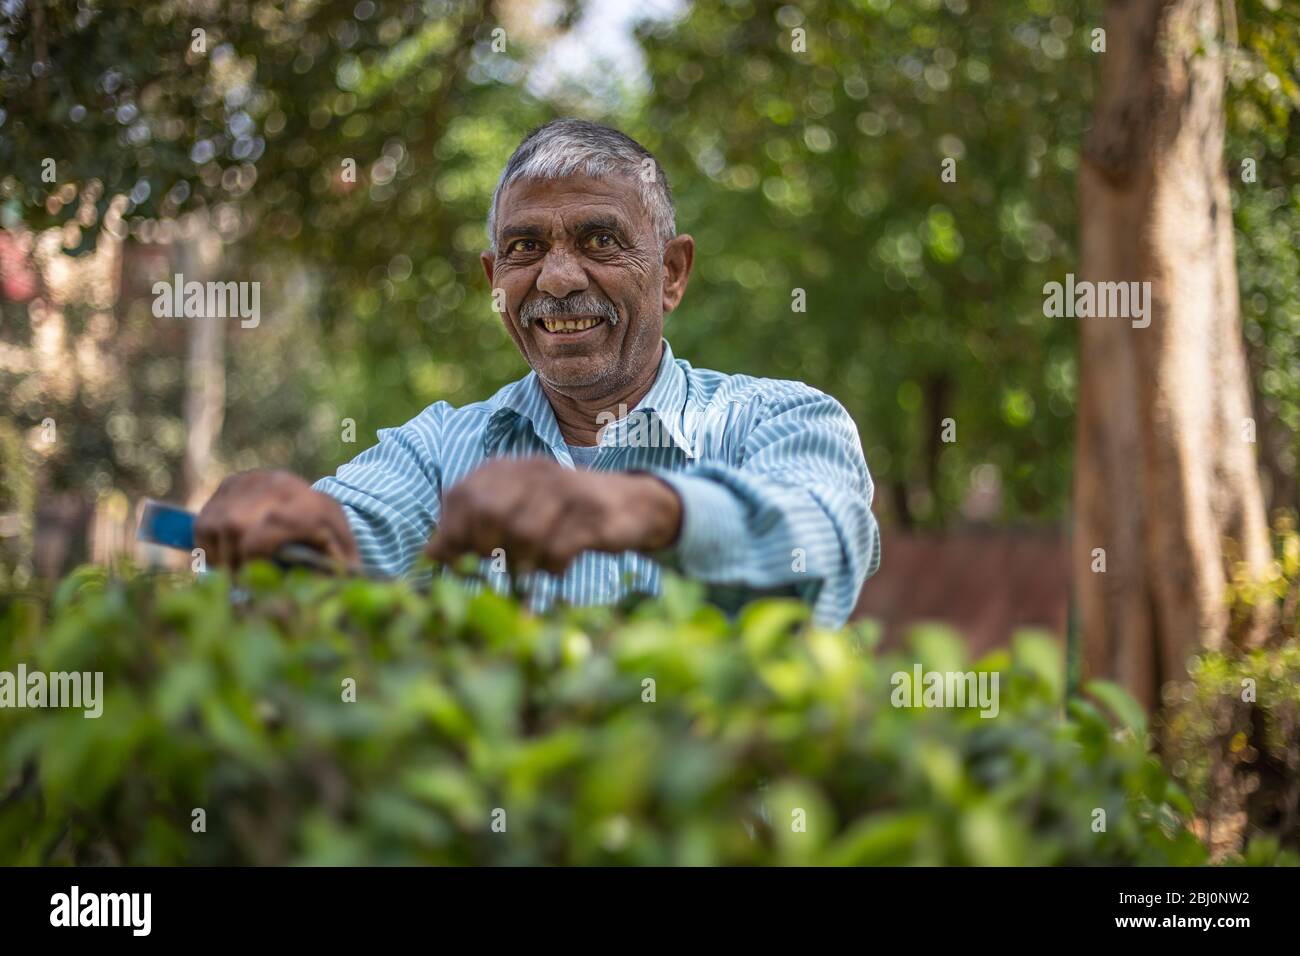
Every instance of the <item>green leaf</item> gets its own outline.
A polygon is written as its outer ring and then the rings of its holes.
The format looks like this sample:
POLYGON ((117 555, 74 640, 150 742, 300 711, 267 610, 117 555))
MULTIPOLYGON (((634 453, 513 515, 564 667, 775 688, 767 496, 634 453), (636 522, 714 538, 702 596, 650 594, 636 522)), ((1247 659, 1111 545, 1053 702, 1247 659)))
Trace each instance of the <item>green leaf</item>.
POLYGON ((1084 691, 1103 704, 1115 718, 1139 740, 1144 740, 1147 730, 1146 715, 1142 708, 1129 694, 1116 684, 1108 681, 1093 680, 1085 683, 1084 691))

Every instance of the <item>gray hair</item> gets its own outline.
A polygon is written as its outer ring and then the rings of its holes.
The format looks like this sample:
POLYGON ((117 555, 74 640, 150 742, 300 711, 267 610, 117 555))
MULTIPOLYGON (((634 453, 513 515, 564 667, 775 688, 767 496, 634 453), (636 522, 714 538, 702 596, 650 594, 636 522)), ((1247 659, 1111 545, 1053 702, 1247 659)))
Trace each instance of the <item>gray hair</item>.
POLYGON ((555 179, 582 173, 595 178, 607 178, 611 173, 629 176, 639 184, 639 193, 661 245, 676 236, 675 207, 666 174, 654 156, 639 143, 616 129, 580 119, 562 118, 536 128, 525 137, 507 162, 493 194, 487 222, 489 244, 495 248, 496 211, 501 195, 510 184, 521 179, 555 179))

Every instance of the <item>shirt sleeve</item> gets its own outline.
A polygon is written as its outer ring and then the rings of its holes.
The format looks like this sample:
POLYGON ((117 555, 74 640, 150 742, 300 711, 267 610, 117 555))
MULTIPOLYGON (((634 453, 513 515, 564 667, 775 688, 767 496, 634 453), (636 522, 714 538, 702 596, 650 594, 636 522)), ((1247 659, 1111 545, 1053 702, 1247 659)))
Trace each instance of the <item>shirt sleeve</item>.
POLYGON ((766 398, 757 423, 745 438, 740 466, 706 464, 684 471, 650 470, 676 490, 683 504, 682 526, 677 543, 655 558, 689 577, 709 583, 752 591, 792 590, 813 604, 815 622, 836 628, 847 621, 866 578, 880 566, 879 528, 871 509, 873 486, 854 421, 836 400, 808 386, 794 386, 766 398))
POLYGON ((393 576, 404 574, 421 552, 440 516, 441 470, 436 454, 438 410, 436 405, 401 427, 378 430, 379 442, 339 468, 334 476, 320 479, 312 487, 336 499, 343 507, 365 568, 393 576))

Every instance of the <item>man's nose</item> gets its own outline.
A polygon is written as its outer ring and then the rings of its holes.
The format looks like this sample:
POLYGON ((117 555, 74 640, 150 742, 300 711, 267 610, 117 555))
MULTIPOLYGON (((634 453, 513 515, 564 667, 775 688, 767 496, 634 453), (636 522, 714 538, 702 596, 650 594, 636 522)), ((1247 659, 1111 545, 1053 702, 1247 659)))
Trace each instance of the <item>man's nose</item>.
POLYGON ((548 251, 544 258, 536 285, 539 290, 555 298, 562 299, 574 292, 585 290, 589 283, 585 272, 575 256, 568 250, 558 246, 548 251))

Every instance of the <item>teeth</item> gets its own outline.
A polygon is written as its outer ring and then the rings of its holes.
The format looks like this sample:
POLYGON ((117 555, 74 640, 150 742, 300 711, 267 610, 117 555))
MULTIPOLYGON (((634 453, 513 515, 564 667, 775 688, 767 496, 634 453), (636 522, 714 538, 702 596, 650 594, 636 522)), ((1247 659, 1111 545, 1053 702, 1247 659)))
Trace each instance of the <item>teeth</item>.
POLYGON ((543 317, 542 322, 548 332, 554 333, 561 332, 576 332, 588 329, 598 324, 602 319, 596 318, 567 319, 556 317, 543 317))

